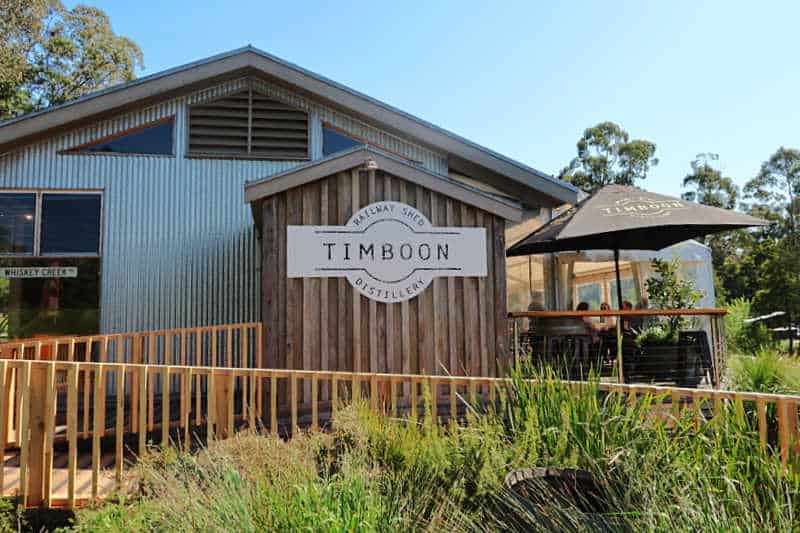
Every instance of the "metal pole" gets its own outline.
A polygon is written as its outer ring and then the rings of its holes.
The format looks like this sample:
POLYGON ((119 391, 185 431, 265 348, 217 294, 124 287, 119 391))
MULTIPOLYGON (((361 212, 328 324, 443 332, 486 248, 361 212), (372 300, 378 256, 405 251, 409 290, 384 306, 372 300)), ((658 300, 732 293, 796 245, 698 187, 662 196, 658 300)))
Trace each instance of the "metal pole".
POLYGON ((617 287, 618 305, 618 309, 621 310, 623 309, 622 296, 621 281, 620 277, 619 254, 619 249, 615 249, 614 252, 615 270, 617 287))
POLYGON ((513 351, 515 364, 518 363, 519 355, 519 328, 517 318, 513 318, 513 343, 514 347, 513 351))

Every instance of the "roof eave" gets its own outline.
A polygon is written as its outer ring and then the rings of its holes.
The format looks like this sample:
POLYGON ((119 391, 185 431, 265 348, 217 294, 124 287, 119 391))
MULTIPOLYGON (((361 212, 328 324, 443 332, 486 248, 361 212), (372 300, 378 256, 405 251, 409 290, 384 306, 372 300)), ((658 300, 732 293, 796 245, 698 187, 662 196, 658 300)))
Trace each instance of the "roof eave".
POLYGON ((326 177, 364 165, 366 161, 371 160, 377 164, 377 168, 389 174, 411 182, 511 221, 519 221, 522 217, 522 208, 515 203, 506 201, 448 177, 436 174, 379 150, 368 146, 360 146, 317 161, 310 162, 266 178, 246 183, 244 201, 252 204, 279 193, 326 177))

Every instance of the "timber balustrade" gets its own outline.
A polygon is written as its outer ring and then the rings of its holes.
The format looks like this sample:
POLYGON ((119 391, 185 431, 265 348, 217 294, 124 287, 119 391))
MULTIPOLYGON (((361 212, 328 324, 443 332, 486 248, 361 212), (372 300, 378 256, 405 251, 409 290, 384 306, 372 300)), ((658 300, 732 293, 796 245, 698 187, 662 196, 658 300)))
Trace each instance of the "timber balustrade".
POLYGON ((262 327, 260 322, 198 327, 100 335, 44 337, 21 339, 0 343, 0 358, 9 359, 75 361, 107 363, 162 364, 186 366, 236 367, 247 368, 260 366, 260 354, 262 327))
MULTIPOLYGON (((5 495, 16 495, 25 506, 73 507, 105 496, 124 480, 124 471, 151 443, 186 447, 205 438, 226 438, 241 428, 256 428, 286 437, 294 435, 299 427, 320 428, 336 416, 336 409, 356 397, 368 402, 373 409, 390 417, 405 414, 414 419, 434 405, 440 420, 465 422, 466 405, 491 402, 505 394, 508 379, 487 377, 437 376, 239 368, 48 361, 0 360, 0 441, 20 447, 16 459, 7 460, 0 479, 5 495), (105 404, 104 384, 114 377, 115 391, 113 404, 105 404), (311 387, 310 403, 300 404, 298 392, 308 382, 311 387), (20 388, 20 402, 10 404, 11 386, 17 382, 20 388), (331 390, 330 401, 321 402, 321 383, 331 390), (13 419, 18 420, 16 439, 7 433, 13 419), (94 385, 89 389, 81 389, 82 376, 94 385), (57 393, 61 382, 66 390, 62 398, 57 393), (160 392, 151 394, 160 381, 160 392), (84 393, 89 400, 79 401, 84 393)), ((748 401, 753 405, 764 453, 779 453, 785 466, 798 450, 798 396, 788 396, 668 387, 599 383, 600 390, 628 395, 632 398, 643 395, 661 396, 675 414, 682 409, 695 409, 698 424, 716 414, 727 402, 739 409, 748 401), (777 427, 768 424, 768 411, 777 417, 777 427)), ((567 382, 570 386, 581 387, 587 383, 567 382)))
POLYGON ((598 376, 615 378, 618 383, 670 383, 691 388, 705 384, 718 388, 727 363, 727 353, 724 320, 727 310, 720 308, 649 310, 530 311, 509 313, 512 342, 512 353, 515 358, 527 356, 561 370, 564 377, 571 379, 585 379, 591 370, 598 376), (672 342, 642 342, 637 338, 639 333, 658 323, 664 323, 674 319, 683 321, 680 332, 672 342))

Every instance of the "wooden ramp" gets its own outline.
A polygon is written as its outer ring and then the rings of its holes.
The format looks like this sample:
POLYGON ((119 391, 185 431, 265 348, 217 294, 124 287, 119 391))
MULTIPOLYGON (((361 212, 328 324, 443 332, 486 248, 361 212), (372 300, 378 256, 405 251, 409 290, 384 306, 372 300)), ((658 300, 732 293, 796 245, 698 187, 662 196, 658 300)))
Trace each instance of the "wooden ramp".
MULTIPOLYGON (((53 460, 51 502, 51 507, 68 507, 68 453, 56 451, 53 460)), ((78 453, 77 459, 75 499, 75 506, 83 505, 92 500, 92 456, 90 452, 78 453)), ((8 498, 18 497, 20 492, 20 454, 18 450, 7 450, 4 455, 2 496, 8 498)), ((108 453, 101 456, 97 487, 97 497, 103 499, 113 492, 117 487, 114 468, 116 459, 114 453, 108 453)))

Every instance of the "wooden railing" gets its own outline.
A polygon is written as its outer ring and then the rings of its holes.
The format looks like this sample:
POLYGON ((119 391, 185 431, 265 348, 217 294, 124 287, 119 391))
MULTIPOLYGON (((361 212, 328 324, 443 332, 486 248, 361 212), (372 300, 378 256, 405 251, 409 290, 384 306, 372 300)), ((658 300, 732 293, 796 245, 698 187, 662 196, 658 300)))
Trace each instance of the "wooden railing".
POLYGON ((728 311, 723 308, 700 308, 702 309, 626 310, 552 311, 530 311, 509 313, 512 340, 511 345, 512 353, 516 358, 527 355, 537 355, 534 351, 553 352, 552 341, 558 337, 590 337, 596 334, 583 327, 581 321, 586 318, 612 318, 616 324, 608 331, 614 338, 614 345, 610 351, 616 356, 613 367, 616 380, 620 383, 635 381, 627 377, 624 369, 627 362, 624 357, 627 348, 628 352, 634 340, 632 330, 624 331, 623 322, 629 323, 662 317, 707 318, 707 326, 699 328, 704 332, 708 332, 708 344, 711 367, 710 385, 719 388, 727 363, 727 348, 725 334, 724 317, 728 311), (527 324, 532 319, 537 321, 540 331, 530 331, 527 324), (531 346, 535 343, 525 341, 535 336, 544 339, 541 346, 531 346), (558 328, 548 328, 547 324, 553 324, 562 321, 562 333, 557 332, 558 328), (566 327, 563 322, 573 321, 573 328, 566 327), (583 329, 582 334, 578 332, 583 329))
MULTIPOLYGON (((416 419, 428 406, 436 406, 436 414, 446 419, 461 419, 468 403, 490 402, 503 393, 508 382, 505 378, 409 375, 188 366, 1 360, 0 369, 0 423, 0 441, 8 442, 8 419, 19 419, 19 480, 13 491, 25 506, 70 507, 100 498, 109 491, 103 483, 122 484, 126 466, 151 443, 187 447, 199 438, 226 438, 238 428, 258 428, 290 438, 300 427, 318 428, 325 425, 342 405, 354 398, 366 399, 374 410, 393 416, 403 412, 416 419), (54 488, 54 455, 66 453, 66 471, 58 471, 67 492, 59 495, 54 488), (79 405, 81 374, 93 385, 88 409, 79 405), (114 405, 104 405, 103 384, 113 376, 116 390, 114 405), (22 400, 9 409, 9 388, 17 375, 22 400), (308 381, 312 392, 309 403, 300 404, 297 391, 308 381), (92 454, 89 470, 78 468, 80 450, 92 454), (91 475, 90 490, 82 494, 77 490, 81 475, 91 475), (320 402, 320 385, 329 385, 331 401, 320 402), (57 392, 61 381, 66 389, 62 400, 57 392), (59 403, 66 402, 64 416, 59 415, 59 403), (163 386, 155 393, 157 381, 163 386)), ((649 394, 664 397, 676 414, 681 409, 696 408, 698 424, 707 417, 706 412, 717 413, 724 403, 754 402, 759 434, 765 453, 779 453, 785 466, 794 450, 798 453, 798 409, 800 397, 651 386, 632 386, 601 382, 599 390, 636 396, 649 394), (777 413, 777 428, 769 428, 770 436, 777 434, 776 445, 768 444, 768 409, 777 413)), ((4 485, 8 467, 0 473, 0 487, 4 485)), ((565 382, 578 388, 586 382, 565 382)))
MULTIPOLYGON (((261 366, 262 341, 262 324, 255 322, 116 334, 20 339, 0 344, 0 359, 18 360, 140 364, 238 368, 251 368, 261 366)), ((93 411, 94 393, 98 385, 91 371, 80 371, 78 394, 81 414, 93 411)), ((116 376, 112 374, 102 384, 105 394, 97 395, 102 406, 100 423, 105 427, 105 407, 108 402, 115 403, 117 393, 116 376)), ((13 412, 23 399, 19 373, 14 373, 7 385, 7 409, 13 412)), ((10 417, 3 442, 18 444, 20 417, 10 417)), ((58 387, 57 398, 62 400, 55 413, 63 415, 65 411, 66 376, 62 374, 57 382, 58 387)), ((154 396, 161 394, 164 383, 158 378, 148 392, 149 396, 148 409, 152 413, 154 396)), ((81 417, 80 434, 85 438, 92 434, 92 423, 88 415, 81 417)), ((128 377, 128 394, 137 406, 137 377, 128 377)), ((177 378, 172 377, 166 387, 177 387, 177 378)), ((207 384, 203 383, 201 392, 205 395, 207 384)))
POLYGON ((187 366, 216 366, 249 368, 260 366, 261 335, 262 331, 261 323, 253 322, 189 328, 184 328, 113 334, 82 336, 65 336, 21 339, 0 343, 0 359, 53 360, 107 363, 164 364, 187 366))

